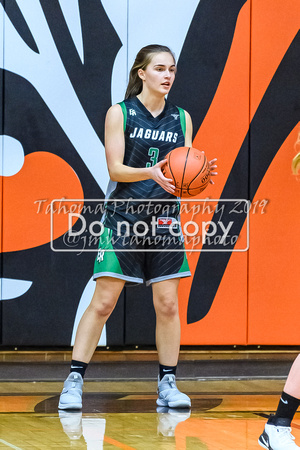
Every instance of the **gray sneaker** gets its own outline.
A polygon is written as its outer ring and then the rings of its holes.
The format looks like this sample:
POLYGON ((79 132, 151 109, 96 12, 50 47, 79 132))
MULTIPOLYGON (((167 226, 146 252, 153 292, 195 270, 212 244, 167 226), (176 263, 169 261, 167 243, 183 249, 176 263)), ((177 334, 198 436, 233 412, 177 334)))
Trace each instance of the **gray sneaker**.
POLYGON ((158 388, 157 392, 158 394, 158 398, 156 402, 158 406, 167 406, 171 408, 191 408, 191 401, 189 397, 185 394, 179 391, 176 385, 175 375, 165 375, 160 382, 158 380, 158 388))
POLYGON ((66 380, 65 380, 63 389, 60 398, 58 408, 63 410, 72 409, 82 409, 82 391, 83 381, 82 377, 79 373, 75 372, 71 372, 66 380))

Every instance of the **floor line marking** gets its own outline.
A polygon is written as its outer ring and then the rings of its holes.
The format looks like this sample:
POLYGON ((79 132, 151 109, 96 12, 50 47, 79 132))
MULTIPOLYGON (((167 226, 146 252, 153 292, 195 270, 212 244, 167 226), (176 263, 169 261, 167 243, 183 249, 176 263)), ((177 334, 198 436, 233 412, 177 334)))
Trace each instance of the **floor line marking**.
POLYGON ((11 444, 8 442, 4 440, 0 439, 0 442, 7 446, 16 450, 23 450, 19 447, 17 447, 12 444, 11 444))
POLYGON ((124 450, 135 450, 135 448, 128 446, 127 445, 120 442, 105 435, 103 440, 107 443, 119 448, 123 449, 124 450))

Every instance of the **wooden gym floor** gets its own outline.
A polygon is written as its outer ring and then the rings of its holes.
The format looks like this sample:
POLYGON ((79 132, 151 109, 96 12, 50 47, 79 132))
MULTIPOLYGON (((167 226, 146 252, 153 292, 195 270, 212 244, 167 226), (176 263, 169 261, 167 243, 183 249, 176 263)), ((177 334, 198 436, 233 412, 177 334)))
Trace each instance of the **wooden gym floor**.
MULTIPOLYGON (((133 352, 108 355, 98 354, 85 381, 82 412, 58 412, 57 406, 63 380, 67 374, 69 354, 63 355, 59 352, 41 356, 34 352, 29 356, 21 352, 2 352, 0 356, 2 370, 0 376, 0 449, 82 449, 93 450, 106 449, 149 450, 153 449, 180 450, 190 449, 211 450, 250 450, 259 449, 257 440, 264 427, 268 414, 276 409, 288 370, 297 352, 260 353, 259 357, 249 354, 205 352, 196 356, 188 352, 181 356, 181 370, 178 383, 179 388, 191 396, 192 410, 174 410, 156 407, 156 381, 152 371, 156 365, 154 352, 133 352), (241 375, 237 368, 241 367, 245 371, 256 364, 256 374, 241 375), (148 373, 142 372, 141 380, 134 376, 139 368, 147 367, 148 373), (213 360, 216 364, 210 374, 205 363, 213 360), (128 375, 116 376, 121 366, 127 368, 128 375), (115 372, 114 378, 107 375, 109 360, 111 373, 115 372), (196 374, 198 368, 207 375, 202 377, 196 374), (50 362, 55 374, 46 365, 50 362), (35 378, 32 373, 39 373, 35 378)), ((300 414, 297 413, 292 427, 296 442, 300 443, 300 414)))

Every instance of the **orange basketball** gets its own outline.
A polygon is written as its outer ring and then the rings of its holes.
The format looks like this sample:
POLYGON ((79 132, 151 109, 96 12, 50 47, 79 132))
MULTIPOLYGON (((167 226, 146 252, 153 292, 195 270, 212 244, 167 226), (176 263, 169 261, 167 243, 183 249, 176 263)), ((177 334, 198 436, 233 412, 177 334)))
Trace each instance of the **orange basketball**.
POLYGON ((181 197, 192 197, 202 192, 207 186, 210 180, 210 171, 209 164, 204 152, 191 147, 177 147, 166 155, 167 163, 163 166, 162 171, 165 177, 169 178, 173 178, 176 190, 174 195, 181 197))

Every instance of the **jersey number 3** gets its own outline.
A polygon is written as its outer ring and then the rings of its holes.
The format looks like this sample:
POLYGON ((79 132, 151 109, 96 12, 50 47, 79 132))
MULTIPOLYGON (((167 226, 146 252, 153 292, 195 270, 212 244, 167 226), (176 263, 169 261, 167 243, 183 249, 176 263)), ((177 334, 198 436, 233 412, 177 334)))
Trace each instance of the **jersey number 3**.
POLYGON ((153 167, 158 161, 159 151, 159 150, 160 149, 151 147, 152 148, 149 148, 148 154, 150 157, 151 164, 150 162, 147 162, 146 167, 147 168, 153 167))

